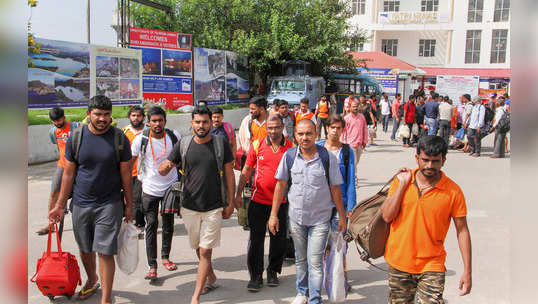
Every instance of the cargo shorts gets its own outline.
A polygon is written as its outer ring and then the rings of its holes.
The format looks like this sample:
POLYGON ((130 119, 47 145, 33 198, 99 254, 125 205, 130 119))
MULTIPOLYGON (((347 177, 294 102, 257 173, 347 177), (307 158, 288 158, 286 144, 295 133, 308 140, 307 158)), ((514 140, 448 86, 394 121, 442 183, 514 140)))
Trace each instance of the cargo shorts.
POLYGON ((389 265, 388 274, 389 287, 388 304, 413 304, 416 295, 418 304, 444 304, 443 295, 445 279, 445 272, 426 272, 418 274, 412 274, 400 271, 390 266, 389 265))

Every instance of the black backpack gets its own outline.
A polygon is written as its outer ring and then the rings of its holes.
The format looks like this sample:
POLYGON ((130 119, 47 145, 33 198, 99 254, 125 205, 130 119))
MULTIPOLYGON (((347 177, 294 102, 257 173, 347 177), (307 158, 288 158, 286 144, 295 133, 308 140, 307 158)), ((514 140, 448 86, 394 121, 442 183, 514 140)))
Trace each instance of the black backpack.
POLYGON ((401 103, 398 109, 398 117, 401 118, 403 117, 404 113, 404 107, 405 103, 401 103))
POLYGON ((491 123, 491 122, 494 118, 495 114, 493 110, 488 106, 484 106, 485 108, 485 124, 491 123))
MULTIPOLYGON (((74 162, 78 165, 79 154, 82 141, 82 133, 83 127, 75 129, 71 131, 71 147, 74 157, 74 162)), ((116 127, 110 126, 113 129, 114 135, 115 159, 119 167, 121 151, 124 149, 124 144, 125 136, 122 130, 116 127)))
POLYGON ((504 112, 497 125, 498 130, 502 133, 505 133, 510 131, 510 113, 509 113, 505 111, 504 112))

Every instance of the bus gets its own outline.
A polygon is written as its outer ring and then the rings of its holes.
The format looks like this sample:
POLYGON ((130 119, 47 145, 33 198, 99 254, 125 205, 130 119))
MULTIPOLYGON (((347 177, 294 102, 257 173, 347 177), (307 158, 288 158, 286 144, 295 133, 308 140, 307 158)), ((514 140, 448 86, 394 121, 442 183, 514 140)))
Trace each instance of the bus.
POLYGON ((349 95, 354 95, 357 99, 360 95, 364 95, 367 97, 379 95, 383 94, 383 89, 375 79, 365 74, 340 74, 336 73, 330 75, 327 80, 327 86, 326 90, 327 94, 336 93, 337 101, 337 113, 342 113, 344 101, 349 95))

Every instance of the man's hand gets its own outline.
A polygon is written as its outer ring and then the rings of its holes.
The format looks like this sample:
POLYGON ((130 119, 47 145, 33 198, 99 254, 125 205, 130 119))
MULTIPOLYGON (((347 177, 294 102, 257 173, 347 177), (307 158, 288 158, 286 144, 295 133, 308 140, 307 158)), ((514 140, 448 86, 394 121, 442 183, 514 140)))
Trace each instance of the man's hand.
POLYGON ((234 205, 229 203, 227 207, 223 209, 222 214, 222 218, 225 219, 229 219, 232 214, 234 210, 234 205))
POLYGON ((134 213, 133 209, 133 205, 131 204, 127 204, 125 208, 124 215, 124 220, 126 223, 131 222, 132 222, 134 218, 133 213, 134 213))
POLYGON ((353 211, 348 211, 347 214, 347 218, 349 218, 351 216, 352 212, 353 211))
POLYGON ((278 217, 274 216, 270 216, 268 223, 268 227, 270 232, 274 235, 279 231, 279 222, 278 217))
POLYGON ((460 295, 460 296, 464 296, 470 293, 472 286, 472 278, 470 273, 467 272, 462 274, 459 285, 460 295))
POLYGON ((55 207, 50 211, 48 215, 50 224, 51 223, 58 223, 64 215, 64 208, 57 205, 55 205, 55 207))
POLYGON ((412 175, 412 171, 408 168, 403 167, 399 169, 397 173, 397 177, 399 181, 402 186, 407 187, 409 184, 411 180, 412 175))
POLYGON ((234 202, 235 208, 239 209, 242 205, 243 204, 243 200, 241 194, 240 194, 236 196, 234 202))
POLYGON ((339 218, 337 230, 339 230, 337 231, 343 233, 345 232, 347 227, 346 226, 346 220, 348 219, 344 218, 339 218))
POLYGON ((480 134, 481 130, 481 129, 479 126, 477 129, 477 133, 480 134))

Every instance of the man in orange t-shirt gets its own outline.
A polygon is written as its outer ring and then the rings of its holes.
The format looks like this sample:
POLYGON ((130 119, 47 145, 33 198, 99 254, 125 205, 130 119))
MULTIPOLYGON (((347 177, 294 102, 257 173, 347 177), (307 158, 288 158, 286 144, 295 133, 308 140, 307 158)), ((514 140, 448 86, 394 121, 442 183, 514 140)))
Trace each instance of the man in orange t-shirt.
POLYGON ((295 116, 296 120, 296 126, 301 120, 305 119, 309 119, 313 121, 316 125, 316 119, 313 113, 309 110, 308 105, 309 107, 309 102, 308 98, 302 98, 300 102, 300 106, 299 110, 296 114, 295 116))
POLYGON ((460 297, 470 293, 472 285, 471 270, 471 241, 466 219, 466 205, 464 196, 459 186, 440 170, 445 163, 448 146, 442 137, 433 135, 423 137, 418 141, 416 157, 418 168, 413 170, 406 168, 400 169, 389 190, 387 198, 381 207, 383 219, 390 224, 390 231, 385 250, 385 260, 389 267, 388 273, 389 289, 388 303, 414 303, 415 294, 421 303, 444 303, 442 295, 444 290, 446 252, 444 248, 444 241, 452 219, 455 224, 458 242, 462 256, 464 268, 459 285, 460 297))
POLYGON ((321 130, 323 127, 323 129, 325 133, 325 138, 327 138, 328 116, 329 118, 329 103, 326 96, 322 96, 320 101, 318 103, 315 110, 315 117, 316 115, 318 121, 317 125, 318 141, 321 137, 321 130))
MULTIPOLYGON (((56 107, 49 110, 49 117, 52 121, 53 125, 49 131, 49 136, 53 145, 57 145, 59 153, 59 158, 57 164, 57 168, 53 176, 52 181, 48 204, 48 212, 52 209, 58 198, 60 190, 62 177, 65 166, 65 146, 72 129, 79 127, 80 123, 66 121, 63 108, 56 107)), ((35 232, 39 235, 44 235, 48 234, 49 226, 47 226, 35 232)))

